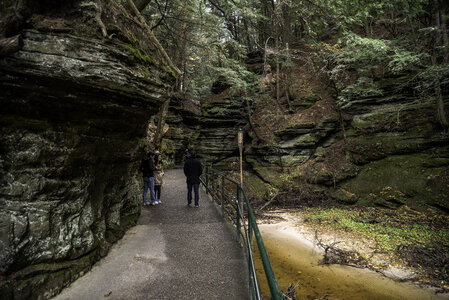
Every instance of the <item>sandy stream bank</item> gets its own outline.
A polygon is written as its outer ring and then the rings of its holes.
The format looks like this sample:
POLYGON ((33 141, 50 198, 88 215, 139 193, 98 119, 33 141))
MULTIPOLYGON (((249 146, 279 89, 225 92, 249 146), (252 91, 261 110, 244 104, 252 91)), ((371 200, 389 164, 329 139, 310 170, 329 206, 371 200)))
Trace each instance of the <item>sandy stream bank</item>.
MULTIPOLYGON (((257 221, 279 285, 284 293, 292 283, 296 284, 297 299, 445 299, 449 299, 449 293, 441 293, 441 289, 434 288, 427 285, 419 284, 419 278, 413 270, 404 266, 393 265, 386 257, 371 255, 369 262, 370 266, 375 268, 378 272, 367 269, 341 265, 324 265, 319 263, 323 260, 324 249, 316 245, 315 232, 298 218, 298 215, 283 211, 273 211, 268 214, 275 219, 257 221)), ((354 250, 365 256, 371 251, 367 241, 359 240, 328 232, 327 234, 320 233, 319 238, 322 243, 329 245, 336 242, 339 248, 346 250, 354 250)), ((264 276, 261 272, 258 276, 262 286, 265 298, 269 298, 269 291, 264 276)), ((258 269, 262 269, 259 261, 258 269)))

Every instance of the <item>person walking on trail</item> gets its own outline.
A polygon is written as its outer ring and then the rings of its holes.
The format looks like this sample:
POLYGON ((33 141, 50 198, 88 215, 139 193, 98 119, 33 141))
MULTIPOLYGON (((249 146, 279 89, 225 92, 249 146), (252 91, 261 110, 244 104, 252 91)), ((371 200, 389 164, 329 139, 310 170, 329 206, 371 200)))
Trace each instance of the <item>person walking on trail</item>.
POLYGON ((150 151, 142 160, 141 162, 140 169, 143 175, 144 186, 143 191, 143 205, 149 205, 150 203, 148 202, 147 195, 148 190, 150 190, 150 196, 151 204, 154 205, 158 204, 156 201, 154 190, 154 173, 155 169, 153 160, 154 156, 154 152, 150 151))
POLYGON ((191 206, 192 202, 192 188, 194 191, 195 207, 199 207, 199 188, 200 180, 199 178, 202 173, 202 166, 200 161, 196 158, 196 154, 193 149, 189 152, 190 156, 188 158, 186 155, 186 160, 184 166, 184 173, 186 177, 188 192, 187 196, 188 206, 191 206))
POLYGON ((154 178, 154 182, 155 198, 157 203, 158 201, 158 204, 161 204, 161 188, 163 183, 163 179, 164 173, 162 165, 162 157, 159 152, 160 151, 156 151, 155 156, 155 165, 154 178))

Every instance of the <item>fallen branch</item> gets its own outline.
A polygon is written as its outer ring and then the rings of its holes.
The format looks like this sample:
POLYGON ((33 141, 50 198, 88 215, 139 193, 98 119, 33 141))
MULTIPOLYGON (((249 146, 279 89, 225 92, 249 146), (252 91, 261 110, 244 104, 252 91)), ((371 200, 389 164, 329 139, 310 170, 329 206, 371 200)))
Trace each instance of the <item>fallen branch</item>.
POLYGON ((277 196, 281 194, 285 194, 287 192, 277 192, 274 196, 261 207, 260 210, 262 210, 273 202, 277 196))
POLYGON ((293 283, 287 288, 287 292, 284 294, 283 295, 283 300, 297 300, 296 296, 296 290, 297 284, 293 283))
POLYGON ((350 266, 360 268, 366 267, 366 259, 359 254, 358 252, 354 251, 350 251, 339 249, 334 247, 342 241, 335 242, 329 245, 322 242, 318 237, 317 231, 315 231, 315 240, 317 241, 317 245, 323 248, 325 252, 322 263, 325 264, 337 264, 350 266))

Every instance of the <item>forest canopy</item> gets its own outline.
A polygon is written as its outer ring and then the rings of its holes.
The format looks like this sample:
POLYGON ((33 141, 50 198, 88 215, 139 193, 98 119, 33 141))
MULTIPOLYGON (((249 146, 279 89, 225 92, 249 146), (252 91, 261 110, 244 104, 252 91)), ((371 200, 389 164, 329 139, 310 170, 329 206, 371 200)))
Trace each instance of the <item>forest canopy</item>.
MULTIPOLYGON (((261 0, 257 1, 241 0, 151 0, 142 13, 174 62, 184 74, 179 83, 179 90, 186 92, 197 100, 210 96, 211 85, 219 77, 224 76, 235 92, 249 93, 256 90, 258 75, 248 71, 245 64, 248 53, 259 51, 266 54, 271 53, 269 62, 277 67, 276 72, 287 72, 292 63, 293 53, 305 62, 310 57, 315 68, 328 74, 330 83, 334 88, 339 106, 348 107, 359 97, 375 96, 383 93, 379 84, 385 77, 409 74, 417 93, 421 93, 424 98, 432 98, 442 102, 441 86, 449 83, 449 67, 448 26, 449 4, 442 0, 401 0, 379 1, 353 0, 261 0)), ((440 102, 438 112, 440 123, 447 128, 447 122, 440 102)))

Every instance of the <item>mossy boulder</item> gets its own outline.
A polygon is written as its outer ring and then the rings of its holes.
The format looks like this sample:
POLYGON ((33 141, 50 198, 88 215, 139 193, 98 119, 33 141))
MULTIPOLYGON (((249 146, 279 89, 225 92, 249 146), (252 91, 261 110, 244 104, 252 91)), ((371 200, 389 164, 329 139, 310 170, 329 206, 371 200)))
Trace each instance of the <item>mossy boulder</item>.
POLYGON ((292 100, 291 106, 292 110, 296 112, 310 107, 316 103, 321 100, 321 97, 317 95, 309 95, 311 96, 306 96, 300 97, 300 98, 293 101, 292 100))
POLYGON ((341 185, 341 187, 353 194, 355 194, 361 204, 377 205, 395 208, 405 204, 411 207, 419 209, 425 209, 431 206, 435 207, 443 211, 449 212, 449 187, 446 180, 449 172, 447 159, 440 156, 447 157, 449 148, 438 151, 431 150, 421 153, 391 156, 364 165, 358 176, 341 185))
POLYGON ((355 204, 358 200, 357 196, 353 193, 341 188, 339 188, 331 193, 331 196, 336 199, 345 203, 350 204, 355 204))
POLYGON ((270 184, 268 184, 258 176, 256 174, 246 173, 245 175, 244 182, 244 186, 249 198, 252 199, 264 199, 269 192, 271 188, 270 184))

